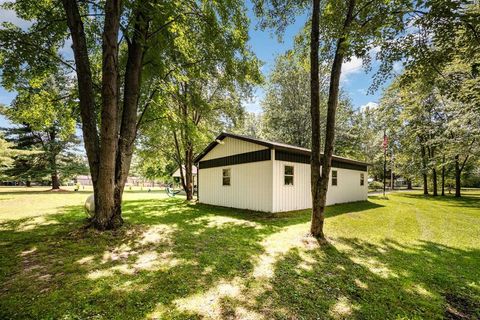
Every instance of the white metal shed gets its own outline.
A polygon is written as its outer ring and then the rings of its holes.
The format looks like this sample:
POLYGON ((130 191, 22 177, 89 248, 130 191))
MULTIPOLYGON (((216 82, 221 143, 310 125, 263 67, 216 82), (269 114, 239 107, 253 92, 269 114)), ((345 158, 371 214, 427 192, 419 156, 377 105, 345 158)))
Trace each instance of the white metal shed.
MULTIPOLYGON (((228 133, 222 133, 210 144, 203 151, 195 160, 198 167, 198 194, 200 203, 229 207, 269 212, 279 212, 306 209, 311 208, 310 173, 310 150, 290 145, 274 142, 228 133)), ((368 165, 363 162, 335 156, 332 160, 332 167, 330 179, 330 184, 327 195, 327 205, 366 200, 368 191, 367 180, 367 173, 368 165)))

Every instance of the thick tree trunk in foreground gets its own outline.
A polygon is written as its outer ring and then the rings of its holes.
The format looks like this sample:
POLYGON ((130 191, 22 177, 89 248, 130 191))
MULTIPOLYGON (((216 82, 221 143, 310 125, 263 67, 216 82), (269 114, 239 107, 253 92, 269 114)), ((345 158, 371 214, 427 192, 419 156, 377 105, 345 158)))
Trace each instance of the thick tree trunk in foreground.
POLYGON ((124 189, 128 176, 133 154, 134 143, 138 128, 137 112, 141 86, 142 67, 145 49, 144 44, 149 25, 143 13, 144 7, 137 9, 135 20, 134 34, 131 42, 128 42, 128 52, 125 76, 123 109, 119 131, 118 146, 116 159, 114 204, 115 208, 113 219, 114 225, 119 225, 123 224, 122 213, 122 198, 124 189))
POLYGON ((98 182, 98 191, 95 195, 96 201, 96 213, 93 219, 93 224, 99 229, 111 229, 116 227, 113 223, 112 217, 115 211, 115 202, 114 198, 115 184, 116 155, 117 151, 117 140, 118 102, 118 37, 120 18, 120 0, 112 0, 105 3, 105 21, 102 46, 102 56, 103 60, 102 69, 102 88, 101 90, 102 102, 100 137, 100 155, 98 182))
POLYGON ((324 223, 324 213, 320 206, 320 197, 321 178, 320 174, 321 166, 321 141, 320 118, 320 101, 319 64, 319 28, 320 6, 320 0, 313 0, 312 19, 310 46, 310 75, 311 105, 310 109, 312 125, 312 138, 311 161, 311 185, 312 203, 311 234, 316 238, 324 239, 323 227, 324 223))
POLYGON ((143 14, 147 8, 145 4, 140 4, 135 10, 135 26, 132 41, 128 41, 128 50, 123 97, 123 109, 119 108, 121 90, 120 89, 118 57, 118 39, 122 7, 120 0, 106 0, 105 5, 105 18, 102 42, 102 60, 101 117, 100 134, 97 129, 97 114, 95 104, 95 95, 86 37, 83 24, 78 5, 76 0, 62 0, 72 41, 77 76, 84 143, 87 154, 95 197, 95 213, 92 223, 96 228, 102 230, 116 228, 122 224, 121 209, 122 195, 130 166, 137 129, 137 116, 140 87, 141 72, 143 63, 145 34, 148 30, 148 22, 144 20, 143 14))
POLYGON ((95 198, 95 207, 98 208, 98 190, 97 186, 99 166, 99 142, 97 128, 97 117, 95 109, 95 95, 93 85, 92 75, 86 37, 84 27, 76 0, 61 0, 66 14, 67 22, 71 37, 76 70, 79 98, 80 114, 82 122, 82 127, 83 139, 89 165, 90 172, 95 198))
POLYGON ((433 192, 433 196, 438 196, 438 190, 437 192, 438 187, 437 180, 437 172, 435 168, 433 168, 432 171, 432 176, 433 192))
POLYGON ((82 121, 82 126, 83 138, 89 164, 90 171, 95 195, 96 190, 99 162, 98 154, 99 144, 97 129, 97 117, 95 111, 95 104, 93 84, 91 68, 88 53, 87 42, 83 24, 76 0, 62 0, 67 19, 67 23, 69 28, 72 39, 72 47, 74 55, 79 95, 80 114, 82 121))
POLYGON ((413 189, 412 186, 412 181, 409 179, 407 179, 407 190, 412 190, 413 189))
MULTIPOLYGON (((319 36, 319 26, 320 4, 318 0, 313 0, 311 42, 311 53, 310 57, 311 67, 311 97, 312 133, 311 188, 312 186, 312 213, 311 234, 318 239, 326 239, 323 232, 324 216, 331 164, 333 154, 335 135, 335 120, 338 103, 339 89, 339 85, 345 50, 348 45, 347 37, 344 33, 337 41, 333 62, 330 74, 329 95, 327 106, 327 112, 326 131, 324 151, 321 166, 321 176, 318 175, 317 170, 319 166, 319 161, 315 158, 320 156, 320 123, 319 100, 318 56, 319 36)), ((353 13, 355 5, 355 0, 349 0, 342 32, 347 33, 353 20, 353 13)))

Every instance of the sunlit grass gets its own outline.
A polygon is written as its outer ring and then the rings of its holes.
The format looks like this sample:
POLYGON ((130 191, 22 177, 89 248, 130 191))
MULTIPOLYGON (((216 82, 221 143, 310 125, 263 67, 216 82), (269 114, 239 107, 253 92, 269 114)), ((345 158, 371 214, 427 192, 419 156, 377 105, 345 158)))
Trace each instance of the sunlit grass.
POLYGON ((275 215, 186 203, 183 198, 167 198, 163 192, 134 190, 126 192, 124 205, 125 227, 115 231, 102 233, 84 228, 85 216, 82 206, 90 191, 54 193, 36 189, 16 188, 2 188, 0 195, 0 318, 65 319, 103 318, 108 319, 189 319, 196 318, 219 319, 322 319, 369 318, 373 319, 424 318, 477 319, 480 315, 480 193, 470 193, 461 199, 424 197, 415 193, 389 195, 388 199, 371 196, 370 201, 328 207, 325 229, 330 244, 321 246, 307 235, 310 213, 303 211, 275 215))

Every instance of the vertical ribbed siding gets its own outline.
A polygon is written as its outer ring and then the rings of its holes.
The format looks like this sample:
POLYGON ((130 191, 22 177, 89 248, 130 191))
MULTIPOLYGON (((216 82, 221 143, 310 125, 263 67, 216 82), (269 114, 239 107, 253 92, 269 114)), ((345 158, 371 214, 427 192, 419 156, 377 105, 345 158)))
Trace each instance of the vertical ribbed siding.
POLYGON ((228 207, 268 212, 272 212, 272 161, 263 161, 220 167, 201 169, 199 171, 199 180, 201 192, 200 202, 202 203, 228 207), (222 170, 226 168, 231 168, 231 186, 222 186, 222 170))
POLYGON ((260 145, 228 137, 226 137, 223 141, 212 149, 202 160, 203 161, 218 158, 239 154, 256 151, 268 149, 267 147, 260 145))
MULTIPOLYGON (((302 163, 275 160, 273 166, 273 211, 277 212, 306 209, 311 208, 310 171, 310 165, 302 163), (285 186, 283 180, 283 175, 284 165, 293 165, 295 170, 294 177, 294 186, 285 186)), ((338 186, 331 186, 331 178, 327 196, 327 205, 365 200, 367 201, 368 187, 366 182, 364 186, 360 186, 360 174, 363 173, 367 176, 367 172, 346 169, 332 168, 338 172, 338 186)))
POLYGON ((276 160, 273 165, 273 175, 275 176, 273 188, 274 195, 273 196, 274 201, 273 206, 275 212, 298 210, 309 208, 311 207, 310 176, 310 165, 301 163, 282 161, 276 160), (284 165, 294 166, 294 185, 284 185, 284 165))

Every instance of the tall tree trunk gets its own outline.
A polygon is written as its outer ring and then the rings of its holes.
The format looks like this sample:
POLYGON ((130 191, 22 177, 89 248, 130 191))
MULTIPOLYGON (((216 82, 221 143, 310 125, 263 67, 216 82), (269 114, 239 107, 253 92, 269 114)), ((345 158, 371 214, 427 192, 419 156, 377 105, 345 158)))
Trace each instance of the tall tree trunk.
POLYGON ((459 155, 456 155, 455 158, 455 197, 461 197, 461 170, 459 160, 459 155))
POLYGON ((180 145, 176 131, 173 129, 172 131, 173 135, 175 148, 176 158, 177 165, 179 166, 180 175, 180 179, 182 186, 183 190, 186 191, 187 189, 187 185, 185 177, 183 161, 181 156, 180 145))
POLYGON ((393 148, 392 146, 391 155, 391 164, 390 181, 390 190, 394 190, 395 185, 394 181, 395 182, 394 164, 394 155, 393 148))
POLYGON ((320 94, 319 71, 319 28, 320 6, 320 0, 313 0, 312 19, 310 42, 310 84, 311 104, 310 109, 312 126, 311 173, 312 214, 310 231, 313 236, 324 240, 323 226, 324 224, 324 213, 320 207, 321 202, 320 197, 321 178, 320 174, 321 166, 321 140, 320 117, 320 94))
POLYGON ((93 224, 100 230, 116 228, 112 221, 115 211, 115 175, 118 135, 118 101, 118 38, 121 9, 120 0, 107 0, 105 4, 105 17, 102 46, 102 86, 101 90, 102 102, 100 136, 100 150, 99 155, 100 159, 98 181, 98 192, 95 196, 98 200, 95 209, 96 213, 93 219, 93 224))
POLYGON ((311 50, 315 50, 311 53, 311 63, 314 63, 315 69, 312 64, 311 76, 312 104, 311 103, 312 123, 312 148, 314 143, 319 145, 314 146, 319 150, 312 150, 312 200, 312 217, 311 232, 313 236, 323 240, 325 239, 323 230, 326 200, 335 139, 335 121, 338 102, 340 76, 346 48, 348 46, 347 33, 353 20, 353 13, 355 6, 355 0, 349 0, 341 37, 337 41, 333 62, 330 74, 329 95, 327 106, 326 132, 324 148, 324 152, 321 165, 321 177, 316 174, 318 163, 314 157, 320 157, 320 124, 319 97, 318 63, 319 27, 319 3, 314 0, 314 11, 318 11, 316 14, 312 14, 312 33, 311 50))
POLYGON ((51 174, 51 180, 52 188, 53 190, 57 190, 60 189, 60 183, 59 179, 58 174, 59 173, 55 172, 51 174))
POLYGON ((412 190, 413 189, 412 186, 412 181, 409 179, 407 179, 407 190, 412 190))
POLYGON ((128 42, 128 51, 124 87, 124 96, 121 121, 119 133, 118 146, 116 160, 115 176, 114 211, 113 222, 114 226, 119 226, 123 224, 122 213, 122 198, 124 189, 128 176, 132 158, 134 145, 139 123, 137 119, 138 104, 140 93, 142 69, 145 49, 144 44, 149 25, 148 21, 145 20, 144 10, 146 10, 145 4, 139 4, 135 16, 134 34, 131 42, 128 42))
POLYGON ((51 176, 51 185, 53 190, 57 190, 60 189, 60 183, 58 175, 57 165, 56 158, 56 154, 52 155, 50 162, 51 176))
POLYGON ((76 0, 61 0, 66 14, 67 22, 71 37, 75 63, 79 96, 80 115, 82 122, 82 127, 83 139, 89 166, 95 198, 95 207, 98 208, 98 190, 97 186, 99 166, 99 140, 97 128, 97 117, 95 109, 95 97, 93 85, 92 75, 86 37, 82 20, 76 0))
POLYGON ((146 6, 141 3, 135 10, 135 25, 132 41, 128 43, 128 52, 125 76, 123 107, 119 113, 120 81, 118 62, 118 40, 121 10, 121 0, 107 0, 105 4, 105 19, 102 43, 102 104, 100 137, 97 129, 95 103, 92 76, 84 27, 76 0, 61 0, 66 13, 67 22, 72 38, 72 45, 77 73, 83 134, 95 196, 95 204, 96 212, 92 222, 95 227, 102 230, 117 227, 122 224, 121 211, 121 204, 124 187, 128 176, 138 124, 137 116, 141 74, 144 52, 144 42, 146 33, 148 29, 148 22, 143 20, 146 6))
POLYGON ((56 141, 57 139, 57 132, 55 126, 54 126, 49 130, 48 134, 49 136, 48 151, 50 158, 51 184, 53 190, 57 190, 60 189, 60 184, 58 175, 57 162, 57 157, 59 153, 59 152, 56 141))
POLYGON ((421 147, 422 165, 423 186, 423 193, 424 195, 428 195, 429 194, 428 189, 427 169, 426 160, 426 152, 425 147, 422 143, 421 147))
POLYGON ((443 155, 442 163, 441 178, 441 195, 444 196, 445 196, 445 155, 443 155))
POLYGON ((437 173, 436 168, 433 168, 432 171, 432 176, 433 192, 433 196, 438 196, 437 185, 437 173))
POLYGON ((186 148, 185 157, 185 178, 186 194, 187 200, 193 200, 193 175, 192 171, 193 161, 193 147, 190 143, 186 148))
POLYGON ((426 173, 424 173, 422 174, 423 178, 423 194, 425 195, 429 195, 428 188, 428 178, 426 173))

